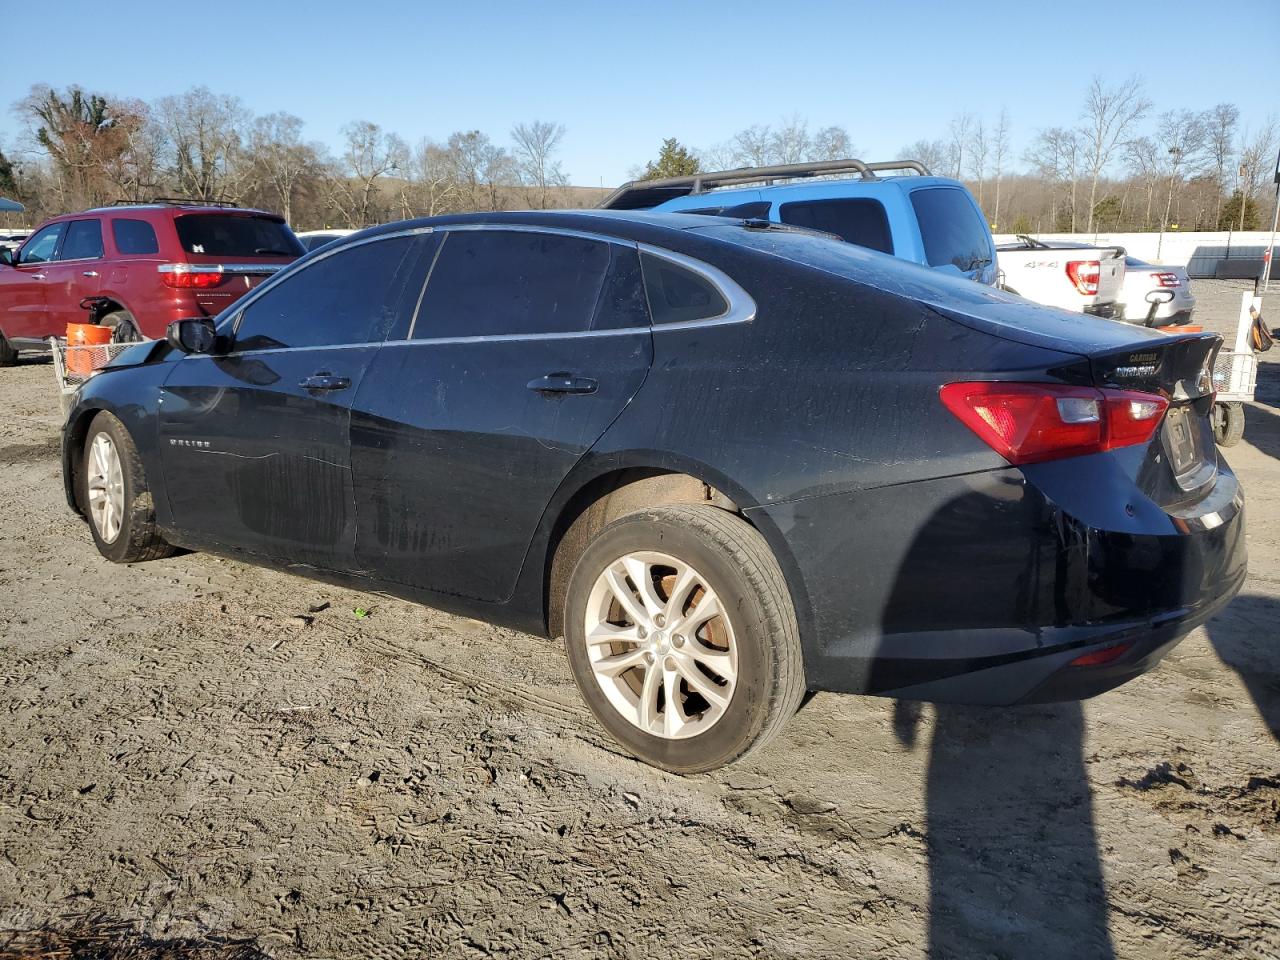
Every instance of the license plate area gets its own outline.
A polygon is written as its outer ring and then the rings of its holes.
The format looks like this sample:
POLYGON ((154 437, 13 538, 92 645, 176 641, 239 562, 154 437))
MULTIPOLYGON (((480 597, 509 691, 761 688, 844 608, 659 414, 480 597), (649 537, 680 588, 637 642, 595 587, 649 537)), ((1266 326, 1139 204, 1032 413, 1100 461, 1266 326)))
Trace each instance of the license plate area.
POLYGON ((1170 408, 1166 414, 1162 429, 1163 444, 1178 485, 1185 490, 1192 490, 1204 483, 1206 470, 1212 475, 1213 468, 1206 460, 1204 448, 1204 432, 1200 419, 1189 405, 1178 405, 1170 408))

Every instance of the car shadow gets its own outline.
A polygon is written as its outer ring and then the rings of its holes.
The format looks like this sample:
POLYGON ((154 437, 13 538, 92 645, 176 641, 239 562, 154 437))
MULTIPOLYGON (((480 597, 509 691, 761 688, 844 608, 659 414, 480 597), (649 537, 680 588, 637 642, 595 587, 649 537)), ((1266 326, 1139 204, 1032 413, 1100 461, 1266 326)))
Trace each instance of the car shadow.
POLYGON ((1208 623, 1206 629, 1213 647, 1220 660, 1239 675, 1263 720, 1275 739, 1280 740, 1280 653, 1275 644, 1276 625, 1280 623, 1280 601, 1269 597, 1241 594, 1223 612, 1208 623))
MULTIPOLYGON (((1245 425, 1244 440, 1258 450, 1276 459, 1280 459, 1280 413, 1275 412, 1272 408, 1259 402, 1245 405, 1245 425)), ((1230 448, 1226 457, 1230 459, 1230 448)))

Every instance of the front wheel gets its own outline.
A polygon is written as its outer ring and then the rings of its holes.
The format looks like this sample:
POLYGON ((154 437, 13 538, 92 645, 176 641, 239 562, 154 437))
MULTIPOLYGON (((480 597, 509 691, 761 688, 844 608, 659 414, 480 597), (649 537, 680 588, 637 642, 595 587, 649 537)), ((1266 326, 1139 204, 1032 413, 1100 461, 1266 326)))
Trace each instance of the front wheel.
POLYGON ((116 310, 103 317, 101 324, 112 329, 112 343, 128 343, 141 342, 143 338, 138 329, 136 321, 132 314, 125 310, 116 310))
POLYGON ((86 436, 79 479, 79 500, 87 515, 94 542, 102 556, 116 563, 132 563, 169 556, 175 551, 160 535, 156 523, 152 495, 147 486, 137 449, 122 422, 112 414, 104 411, 96 415, 86 436))
POLYGON ((565 612, 566 645, 575 681, 596 718, 615 740, 645 762, 679 773, 696 773, 729 764, 771 740, 798 708, 806 689, 796 615, 781 570, 761 534, 738 516, 705 504, 652 508, 625 516, 606 527, 587 547, 570 577, 565 612))

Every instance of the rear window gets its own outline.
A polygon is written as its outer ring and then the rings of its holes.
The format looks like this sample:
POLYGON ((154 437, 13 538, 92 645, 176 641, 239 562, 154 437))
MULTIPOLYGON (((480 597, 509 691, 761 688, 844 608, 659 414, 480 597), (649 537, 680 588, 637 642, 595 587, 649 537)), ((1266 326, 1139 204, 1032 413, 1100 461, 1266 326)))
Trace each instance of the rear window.
POLYGON ((282 221, 264 217, 224 214, 193 214, 176 217, 175 223, 179 241, 188 254, 228 257, 277 256, 300 256, 305 252, 297 239, 282 221))
POLYGON ((834 234, 851 243, 892 255, 894 249, 891 233, 883 204, 873 199, 842 198, 788 203, 781 205, 779 213, 781 222, 834 234))
POLYGON ((150 223, 136 219, 114 219, 112 223, 112 233, 118 253, 122 255, 140 255, 157 254, 159 250, 158 240, 154 229, 150 223))
POLYGON ((940 187, 914 190, 909 196, 919 224, 927 262, 931 266, 953 265, 962 271, 971 271, 989 262, 991 256, 988 233, 968 195, 959 189, 940 187))

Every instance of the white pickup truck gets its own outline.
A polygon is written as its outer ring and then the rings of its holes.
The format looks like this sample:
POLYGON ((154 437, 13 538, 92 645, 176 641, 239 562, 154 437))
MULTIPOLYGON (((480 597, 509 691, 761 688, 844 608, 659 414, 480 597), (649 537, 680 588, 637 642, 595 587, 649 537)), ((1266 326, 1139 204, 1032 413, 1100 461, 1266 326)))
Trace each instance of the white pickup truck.
POLYGON ((1099 246, 1060 247, 1026 236, 1018 236, 1017 242, 996 245, 997 258, 1002 287, 1008 291, 1046 305, 1118 319, 1122 313, 1118 307, 1125 270, 1125 251, 1122 247, 1099 246))

